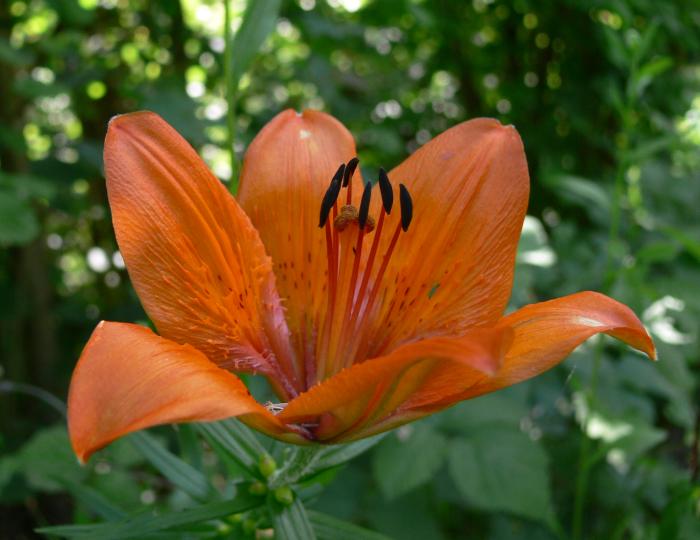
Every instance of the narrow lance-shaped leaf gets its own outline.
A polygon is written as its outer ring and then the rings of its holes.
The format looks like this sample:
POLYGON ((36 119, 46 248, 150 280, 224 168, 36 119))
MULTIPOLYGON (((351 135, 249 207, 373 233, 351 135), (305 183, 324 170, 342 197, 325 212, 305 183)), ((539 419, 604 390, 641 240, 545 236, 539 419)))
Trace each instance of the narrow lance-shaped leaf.
POLYGON ((306 511, 300 499, 296 497, 293 503, 289 507, 276 508, 280 505, 275 505, 273 512, 273 520, 275 531, 275 538, 282 540, 315 540, 316 536, 306 511))
POLYGON ((318 540, 390 540, 387 536, 364 528, 348 522, 343 521, 322 513, 314 511, 308 511, 307 514, 316 534, 318 540))
POLYGON ((230 456, 244 468, 252 472, 256 471, 257 466, 260 456, 266 451, 246 426, 234 420, 219 421, 221 422, 201 423, 196 425, 198 431, 207 438, 211 438, 221 446, 226 449, 230 456))
POLYGON ((378 435, 343 445, 336 445, 324 448, 321 452, 310 473, 315 473, 337 466, 341 465, 353 459, 373 447, 385 437, 387 433, 383 433, 378 435))
POLYGON ((232 47, 232 62, 230 74, 232 88, 236 89, 241 78, 248 69, 254 57, 274 27, 280 7, 281 0, 257 0, 248 2, 241 25, 233 40, 232 47))
POLYGON ((91 525, 71 525, 48 527, 37 529, 38 533, 77 538, 99 538, 103 540, 108 540, 126 538, 142 538, 153 533, 187 526, 225 517, 233 514, 247 511, 257 507, 264 503, 264 498, 254 496, 246 493, 243 493, 231 500, 214 502, 176 512, 163 515, 142 514, 135 517, 128 517, 112 523, 103 523, 91 525))
POLYGON ((157 469, 174 485, 196 499, 205 499, 210 492, 210 486, 205 476, 199 471, 169 451, 152 436, 145 432, 131 434, 130 439, 134 445, 149 461, 157 469))
POLYGON ((81 483, 68 478, 63 478, 58 481, 66 488, 66 490, 91 511, 97 515, 109 521, 115 521, 124 518, 126 514, 122 509, 116 506, 101 493, 93 488, 81 483))

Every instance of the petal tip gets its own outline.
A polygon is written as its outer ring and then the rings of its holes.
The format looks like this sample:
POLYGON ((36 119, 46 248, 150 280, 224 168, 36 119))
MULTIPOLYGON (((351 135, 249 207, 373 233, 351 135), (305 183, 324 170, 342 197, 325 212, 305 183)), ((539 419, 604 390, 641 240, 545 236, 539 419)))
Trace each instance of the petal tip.
POLYGON ((151 111, 144 110, 142 111, 137 111, 128 113, 118 114, 111 117, 108 122, 108 130, 113 130, 123 128, 127 124, 136 119, 146 119, 146 118, 162 120, 159 115, 151 111))
POLYGON ((91 455, 91 453, 89 452, 81 452, 74 448, 74 452, 78 462, 80 466, 85 466, 91 455))
POLYGON ((648 356, 650 360, 656 362, 659 360, 656 347, 651 337, 647 332, 646 337, 647 342, 646 345, 642 352, 644 352, 648 356))

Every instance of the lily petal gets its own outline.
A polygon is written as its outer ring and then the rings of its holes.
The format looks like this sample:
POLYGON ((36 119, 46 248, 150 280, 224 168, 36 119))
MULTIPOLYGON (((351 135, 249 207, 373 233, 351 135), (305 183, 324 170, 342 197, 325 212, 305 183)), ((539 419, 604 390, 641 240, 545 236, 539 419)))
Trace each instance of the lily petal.
POLYGON ((98 325, 83 351, 72 377, 68 400, 68 422, 71 441, 75 452, 81 462, 85 462, 92 453, 125 434, 159 424, 192 421, 211 421, 240 415, 258 428, 278 438, 288 430, 267 409, 253 399, 243 383, 234 375, 210 362, 203 354, 190 346, 178 344, 155 335, 149 329, 133 324, 103 322, 98 325))
POLYGON ((568 356, 573 350, 590 337, 602 333, 615 337, 646 354, 652 359, 657 359, 654 343, 642 324, 630 308, 611 298, 596 292, 586 291, 544 302, 528 305, 508 315, 499 321, 497 328, 512 329, 513 341, 505 356, 503 366, 495 376, 489 378, 481 377, 473 382, 472 386, 458 394, 447 394, 431 403, 417 401, 408 403, 405 407, 434 412, 459 401, 486 394, 534 377, 554 367, 568 356))
MULTIPOLYGON (((374 317, 373 332, 368 339, 375 344, 367 353, 370 358, 418 336, 460 334, 471 326, 492 326, 503 313, 511 292, 515 255, 528 201, 529 179, 523 144, 516 130, 491 119, 475 119, 455 126, 429 142, 389 173, 392 182, 405 184, 413 199, 413 220, 409 229, 399 240, 383 281, 385 289, 384 299, 374 317)), ((400 217, 398 209, 390 217, 390 230, 398 224, 400 217)))
POLYGON ((453 394, 464 389, 471 381, 490 376, 498 371, 512 336, 509 328, 476 329, 458 338, 437 338, 423 340, 400 347, 387 356, 373 359, 346 369, 324 381, 291 401, 278 417, 284 422, 299 424, 320 422, 314 434, 322 442, 345 442, 394 427, 418 417, 410 411, 410 417, 397 414, 407 401, 417 399, 434 400, 447 393, 453 394), (437 372, 449 373, 448 377, 433 378, 437 372), (377 425, 387 426, 377 430, 377 425))
POLYGON ((104 155, 108 194, 118 243, 134 286, 147 312, 162 336, 177 342, 190 344, 221 366, 240 371, 257 371, 269 376, 282 394, 295 395, 296 378, 284 315, 275 287, 271 263, 257 232, 235 200, 209 170, 190 145, 159 116, 148 111, 114 117, 109 126, 104 155))
MULTIPOLYGON (((342 124, 330 115, 316 111, 304 111, 301 115, 289 109, 274 117, 251 143, 244 158, 238 200, 260 233, 268 253, 272 257, 280 296, 284 298, 289 327, 297 341, 294 345, 299 356, 309 359, 307 368, 311 369, 315 362, 310 358, 314 350, 313 342, 327 310, 327 261, 325 236, 318 226, 320 204, 332 178, 341 163, 345 163, 355 156, 355 146, 352 136, 342 124)), ((359 170, 355 173, 354 201, 358 200, 362 185, 359 170)), ((309 373, 306 380, 313 380, 313 374, 309 373)))

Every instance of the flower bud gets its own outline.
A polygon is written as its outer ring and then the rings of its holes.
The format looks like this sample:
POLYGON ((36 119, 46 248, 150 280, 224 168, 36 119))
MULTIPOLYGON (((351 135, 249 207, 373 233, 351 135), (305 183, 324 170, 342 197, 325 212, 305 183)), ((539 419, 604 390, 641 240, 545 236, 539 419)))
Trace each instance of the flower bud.
POLYGON ((258 466, 260 472, 264 478, 269 478, 276 470, 276 463, 272 457, 268 454, 264 454, 260 459, 258 466))
POLYGON ((267 491, 267 487, 265 483, 258 481, 254 481, 256 482, 251 483, 248 489, 249 493, 253 495, 264 495, 267 491))
POLYGON ((286 506, 290 506, 294 501, 294 494, 289 486, 282 486, 274 490, 274 496, 277 501, 282 504, 286 506))

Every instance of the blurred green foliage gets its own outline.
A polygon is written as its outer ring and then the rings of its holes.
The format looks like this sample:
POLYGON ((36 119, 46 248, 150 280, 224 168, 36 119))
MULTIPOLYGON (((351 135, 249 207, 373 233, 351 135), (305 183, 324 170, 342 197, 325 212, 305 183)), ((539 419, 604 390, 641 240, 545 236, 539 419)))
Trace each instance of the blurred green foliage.
MULTIPOLYGON (((82 469, 74 461, 53 395, 65 398, 70 372, 94 325, 101 319, 136 321, 145 319, 114 242, 101 167, 101 146, 110 116, 143 108, 159 112, 197 147, 219 177, 235 186, 228 146, 232 140, 238 158, 263 124, 284 107, 326 109, 344 122, 356 136, 364 174, 372 178, 380 166, 391 167, 430 138, 462 120, 485 114, 516 125, 525 142, 532 181, 530 208, 520 247, 512 306, 586 289, 604 290, 642 315, 658 345, 660 362, 654 366, 633 352, 601 339, 580 348, 562 367, 507 391, 465 403, 435 417, 401 428, 342 470, 325 473, 326 491, 321 499, 309 493, 310 517, 319 536, 331 538, 340 525, 326 515, 352 521, 395 538, 700 538, 700 487, 698 483, 700 256, 700 5, 690 0, 563 0, 543 3, 532 0, 290 0, 266 3, 256 24, 273 30, 255 57, 251 38, 232 38, 242 55, 224 59, 224 3, 204 0, 2 0, 0 6, 0 521, 6 538, 29 538, 36 526, 118 516, 140 508, 181 508, 208 485, 196 474, 203 465, 223 493, 241 466, 215 469, 192 429, 160 430, 193 469, 157 471, 147 458, 152 439, 117 442, 82 469), (226 77, 239 83, 226 93, 226 77)), ((267 520, 231 521, 213 532, 223 537, 235 530, 249 536, 302 512, 294 506, 267 520)), ((236 31, 247 3, 236 0, 229 11, 236 31)))

